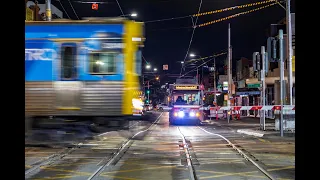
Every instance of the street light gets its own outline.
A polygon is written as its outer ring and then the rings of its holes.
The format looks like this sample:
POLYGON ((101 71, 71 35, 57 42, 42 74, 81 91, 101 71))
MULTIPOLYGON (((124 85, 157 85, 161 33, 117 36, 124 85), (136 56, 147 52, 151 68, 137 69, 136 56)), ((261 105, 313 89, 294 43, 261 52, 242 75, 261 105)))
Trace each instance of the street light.
POLYGON ((148 63, 146 66, 146 69, 150 69, 151 67, 150 63, 149 65, 148 63))
POLYGON ((192 53, 188 56, 193 57, 197 56, 196 55, 192 53))
POLYGON ((152 70, 157 71, 157 68, 155 68, 152 70))
POLYGON ((129 16, 133 17, 137 17, 137 13, 132 13, 130 14, 120 15, 120 17, 125 17, 129 16))
POLYGON ((132 12, 131 17, 137 17, 137 13, 133 13, 132 12))
POLYGON ((181 64, 184 64, 184 61, 181 61, 181 64))

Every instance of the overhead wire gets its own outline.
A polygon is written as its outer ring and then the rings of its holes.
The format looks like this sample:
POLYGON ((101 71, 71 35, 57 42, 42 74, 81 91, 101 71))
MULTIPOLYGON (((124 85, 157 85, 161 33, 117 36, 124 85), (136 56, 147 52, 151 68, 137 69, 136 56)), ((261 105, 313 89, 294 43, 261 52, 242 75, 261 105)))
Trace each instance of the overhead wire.
POLYGON ((68 0, 69 3, 72 9, 78 20, 80 20, 74 8, 73 7, 72 2, 71 4, 70 0, 68 0))
POLYGON ((196 69, 200 67, 214 59, 216 57, 227 54, 227 52, 221 52, 223 53, 215 54, 216 55, 206 57, 207 59, 210 58, 212 59, 208 59, 210 60, 204 62, 198 66, 189 71, 183 75, 180 75, 180 78, 183 77, 191 72, 192 72, 196 69))
POLYGON ((119 0, 116 0, 116 1, 121 12, 124 17, 125 15, 118 1, 119 0))
MULTIPOLYGON (((197 25, 198 18, 197 16, 194 24, 193 21, 192 16, 191 18, 193 25, 194 28, 193 29, 190 41, 189 40, 189 45, 185 56, 183 62, 185 61, 188 55, 190 48, 190 47, 192 43, 193 38, 196 27, 197 28, 196 24, 197 25)), ((200 0, 199 8, 198 9, 198 13, 200 12, 202 5, 202 0, 200 0)), ((181 66, 181 68, 180 75, 182 72, 183 66, 181 66)))
POLYGON ((63 10, 66 14, 69 19, 71 19, 67 12, 63 6, 60 0, 58 0, 58 1, 61 6, 63 10))

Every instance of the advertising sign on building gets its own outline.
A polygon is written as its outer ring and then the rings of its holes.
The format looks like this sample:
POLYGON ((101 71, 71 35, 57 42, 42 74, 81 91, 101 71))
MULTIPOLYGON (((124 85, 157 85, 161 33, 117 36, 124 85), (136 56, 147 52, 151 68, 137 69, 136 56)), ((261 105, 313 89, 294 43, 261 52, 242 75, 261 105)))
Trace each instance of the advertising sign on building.
POLYGON ((228 83, 229 82, 225 81, 223 83, 223 91, 228 91, 228 83))

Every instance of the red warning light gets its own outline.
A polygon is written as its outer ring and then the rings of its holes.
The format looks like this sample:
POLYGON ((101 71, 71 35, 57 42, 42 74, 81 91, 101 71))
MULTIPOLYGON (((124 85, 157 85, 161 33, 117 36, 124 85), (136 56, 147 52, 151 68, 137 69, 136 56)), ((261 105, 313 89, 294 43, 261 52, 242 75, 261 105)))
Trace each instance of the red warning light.
POLYGON ((98 10, 98 4, 97 3, 93 3, 92 6, 92 10, 98 10))

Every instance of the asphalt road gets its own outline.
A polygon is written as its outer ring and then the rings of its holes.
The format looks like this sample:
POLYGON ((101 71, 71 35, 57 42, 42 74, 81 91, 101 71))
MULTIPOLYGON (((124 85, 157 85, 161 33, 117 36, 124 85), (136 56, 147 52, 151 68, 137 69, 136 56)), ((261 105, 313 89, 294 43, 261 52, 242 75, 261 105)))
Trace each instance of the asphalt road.
POLYGON ((122 179, 126 180, 151 179, 161 179, 166 180, 175 179, 191 179, 191 174, 190 169, 194 170, 195 179, 268 179, 268 177, 257 168, 254 164, 247 160, 228 144, 222 137, 226 138, 275 179, 285 180, 295 179, 295 147, 294 139, 266 138, 258 138, 237 133, 229 128, 221 127, 213 125, 197 127, 198 126, 170 126, 168 122, 168 112, 161 113, 155 113, 154 117, 155 123, 141 122, 132 125, 130 130, 114 131, 108 132, 95 136, 94 140, 87 140, 75 147, 66 149, 62 148, 25 147, 25 161, 26 179, 77 179, 81 180, 94 179, 122 179), (190 157, 192 166, 188 168, 187 153, 190 157), (186 144, 183 143, 183 136, 184 136, 186 144))

